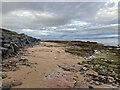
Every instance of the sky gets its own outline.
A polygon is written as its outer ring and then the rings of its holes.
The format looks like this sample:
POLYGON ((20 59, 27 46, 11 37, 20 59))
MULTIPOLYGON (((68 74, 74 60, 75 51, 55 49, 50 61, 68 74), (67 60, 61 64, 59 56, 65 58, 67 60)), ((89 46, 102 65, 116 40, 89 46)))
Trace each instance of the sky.
MULTIPOLYGON (((2 15, 2 25, 1 27, 18 32, 19 33, 24 33, 32 36, 38 38, 46 40, 84 40, 89 41, 87 40, 93 41, 97 41, 101 43, 108 44, 117 44, 118 42, 118 1, 116 0, 105 0, 105 2, 16 2, 2 2, 2 11, 0 14, 1 17, 2 15)), ((6 1, 8 0, 3 0, 6 1)))

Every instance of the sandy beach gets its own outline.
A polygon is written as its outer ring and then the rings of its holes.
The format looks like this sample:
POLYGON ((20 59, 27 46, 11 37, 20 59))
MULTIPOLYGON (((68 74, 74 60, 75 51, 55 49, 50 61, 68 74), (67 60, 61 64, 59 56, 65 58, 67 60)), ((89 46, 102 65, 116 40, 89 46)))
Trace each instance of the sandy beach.
POLYGON ((6 81, 8 82, 12 80, 13 79, 17 80, 21 80, 23 84, 19 86, 15 87, 18 88, 37 88, 35 87, 42 88, 47 88, 49 87, 49 83, 48 85, 44 78, 46 74, 48 74, 52 72, 55 68, 57 68, 58 64, 59 65, 67 64, 65 65, 75 64, 81 61, 83 61, 83 59, 76 56, 74 56, 68 53, 65 53, 64 48, 64 47, 55 43, 43 42, 41 42, 40 45, 36 45, 32 48, 28 48, 27 51, 26 56, 23 56, 23 57, 28 59, 30 62, 37 63, 37 64, 32 67, 32 68, 24 66, 20 67, 20 70, 13 72, 11 71, 7 73, 9 77, 5 79, 5 83, 6 81), (7 79, 10 77, 12 79, 7 79))
MULTIPOLYGON (((70 53, 65 52, 66 45, 57 43, 49 42, 40 42, 40 44, 24 49, 25 53, 25 54, 21 57, 26 59, 33 64, 31 67, 25 66, 20 66, 20 69, 16 71, 11 71, 7 72, 7 78, 3 79, 3 82, 8 83, 10 83, 15 80, 22 82, 23 83, 12 88, 87 88, 91 87, 98 88, 111 88, 114 86, 103 84, 99 85, 95 84, 91 86, 92 85, 88 82, 85 81, 88 79, 81 74, 80 74, 79 70, 77 72, 77 69, 80 69, 82 67, 77 64, 80 63, 81 63, 86 60, 82 57, 70 54, 70 53), (65 67, 68 66, 73 66, 69 68, 68 68, 69 70, 68 71, 65 67), (73 68, 74 66, 75 68, 75 69, 73 68), (63 67, 62 69, 60 68, 63 67)), ((91 71, 90 70, 90 74, 92 72, 93 75, 95 75, 95 73, 91 71)))

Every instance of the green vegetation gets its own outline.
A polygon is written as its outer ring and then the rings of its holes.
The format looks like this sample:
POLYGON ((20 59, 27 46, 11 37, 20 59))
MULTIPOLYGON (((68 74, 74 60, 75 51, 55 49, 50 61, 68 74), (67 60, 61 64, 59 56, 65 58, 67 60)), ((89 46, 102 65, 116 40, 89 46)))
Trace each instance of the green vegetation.
POLYGON ((70 44, 70 42, 66 44, 69 48, 65 48, 67 49, 65 51, 74 55, 76 55, 86 58, 92 56, 96 57, 95 58, 90 60, 85 60, 87 61, 83 63, 87 63, 90 64, 94 67, 92 68, 95 69, 99 72, 102 72, 106 70, 102 68, 100 68, 100 66, 105 67, 107 67, 105 68, 113 71, 118 74, 120 73, 120 62, 119 58, 120 50, 117 50, 117 47, 111 46, 105 46, 101 44, 88 42, 71 42, 70 44), (97 52, 94 51, 96 50, 97 52))
POLYGON ((0 27, 0 31, 3 33, 5 33, 11 35, 16 35, 17 33, 13 31, 5 30, 7 29, 1 29, 0 27))

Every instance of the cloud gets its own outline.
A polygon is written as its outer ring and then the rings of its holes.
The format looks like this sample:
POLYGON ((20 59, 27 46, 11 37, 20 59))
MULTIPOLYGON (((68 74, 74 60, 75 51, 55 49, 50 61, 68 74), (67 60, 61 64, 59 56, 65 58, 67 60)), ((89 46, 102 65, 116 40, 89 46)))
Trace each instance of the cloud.
MULTIPOLYGON (((28 19, 25 21, 29 21, 29 23, 38 24, 38 23, 43 26, 57 26, 66 24, 72 21, 73 20, 78 20, 78 21, 90 18, 95 16, 97 11, 98 11, 100 7, 104 5, 104 3, 91 2, 87 2, 83 3, 84 2, 70 3, 65 3, 61 2, 61 3, 56 2, 50 3, 34 2, 29 2, 27 3, 23 2, 16 3, 18 2, 5 2, 4 1, 2 10, 3 16, 3 23, 7 24, 5 18, 9 18, 9 22, 11 20, 12 22, 15 21, 14 23, 18 23, 19 24, 18 18, 20 18, 20 20, 25 20, 26 17, 28 19), (87 10, 89 10, 89 16, 87 10), (92 9, 89 9, 90 8, 92 9)), ((20 22, 23 23, 25 26, 24 22, 20 22)))
POLYGON ((2 15, 3 15, 2 19, 3 23, 2 22, 2 27, 6 28, 11 29, 20 33, 24 32, 25 33, 35 37, 38 37, 44 39, 55 39, 59 38, 64 39, 72 38, 71 39, 76 38, 77 39, 82 37, 85 38, 91 38, 116 36, 118 29, 117 31, 118 19, 118 2, 114 0, 107 0, 107 2, 3 2, 2 9, 2 15))

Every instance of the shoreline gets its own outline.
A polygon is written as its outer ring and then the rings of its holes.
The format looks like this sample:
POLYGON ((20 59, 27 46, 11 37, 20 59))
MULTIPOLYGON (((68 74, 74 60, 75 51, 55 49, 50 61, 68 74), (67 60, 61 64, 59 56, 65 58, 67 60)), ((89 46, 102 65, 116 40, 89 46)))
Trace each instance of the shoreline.
MULTIPOLYGON (((91 47, 92 48, 95 43, 91 45, 92 44, 81 43, 76 42, 72 42, 66 43, 66 41, 63 42, 63 41, 56 43, 55 41, 53 42, 47 42, 41 41, 41 43, 32 47, 29 47, 24 50, 25 54, 22 55, 21 59, 19 59, 15 57, 15 59, 9 58, 7 63, 8 63, 8 65, 12 66, 10 70, 8 66, 8 71, 3 73, 7 75, 7 77, 4 77, 3 82, 3 83, 7 83, 8 85, 12 85, 13 88, 25 88, 23 87, 30 88, 71 88, 69 87, 73 88, 77 87, 78 88, 90 88, 88 87, 95 88, 117 88, 115 84, 114 83, 114 78, 116 78, 118 76, 113 77, 109 76, 110 77, 109 82, 108 81, 104 80, 101 82, 99 78, 103 78, 106 79, 107 78, 105 72, 108 72, 106 66, 104 69, 104 61, 100 62, 97 62, 93 60, 96 60, 98 61, 102 58, 102 60, 107 60, 103 58, 105 57, 100 57, 100 59, 96 59, 97 56, 106 54, 106 50, 101 52, 101 48, 104 49, 103 47, 99 47, 93 50, 99 49, 96 52, 95 50, 96 55, 94 55, 93 51, 88 47, 91 47), (99 68, 97 63, 100 63, 102 66, 103 72, 96 71, 96 70, 92 68, 99 68), (13 64, 16 62, 18 66, 14 66, 9 62, 13 62, 13 64), (80 50, 81 53, 80 53, 76 50, 80 50), (83 47, 79 49, 78 47, 83 47), (102 72, 104 75, 101 75, 102 72), (94 64, 95 66, 95 67, 93 66, 94 64), (96 80, 97 78, 97 81, 94 81, 96 80), (93 62, 91 63, 92 60, 93 62), (107 81, 107 84, 104 83, 106 83, 107 81), (86 51, 87 49, 87 53, 86 51), (113 82, 113 86, 112 84, 113 82)), ((113 59, 117 58, 118 57, 113 57, 113 59)), ((112 70, 113 74, 115 73, 112 70)))

